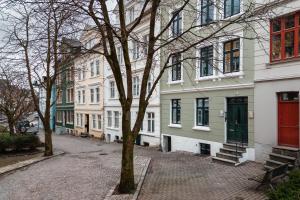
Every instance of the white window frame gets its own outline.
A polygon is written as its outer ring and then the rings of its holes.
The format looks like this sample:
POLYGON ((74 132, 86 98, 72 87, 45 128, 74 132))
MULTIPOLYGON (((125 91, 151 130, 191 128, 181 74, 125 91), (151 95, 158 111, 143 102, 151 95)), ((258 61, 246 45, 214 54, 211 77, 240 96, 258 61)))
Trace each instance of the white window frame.
MULTIPOLYGON (((201 6, 201 0, 197 0, 197 24, 199 27, 200 30, 201 28, 211 25, 209 24, 205 24, 204 26, 200 26, 202 25, 201 22, 201 11, 202 13, 201 6)), ((216 5, 216 0, 212 0, 214 5, 213 20, 213 22, 217 20, 217 11, 220 12, 217 6, 216 5)), ((222 9, 224 9, 223 7, 222 9)))
POLYGON ((92 114, 92 128, 95 129, 96 129, 97 125, 96 124, 97 120, 96 122, 96 114, 92 114))
POLYGON ((113 124, 113 119, 112 121, 113 116, 112 115, 112 111, 107 111, 107 127, 110 128, 111 128, 113 124))
POLYGON ((172 100, 176 99, 175 97, 174 99, 170 99, 169 110, 170 108, 169 119, 170 119, 168 127, 175 128, 182 128, 182 99, 180 99, 180 111, 181 111, 180 115, 180 119, 181 123, 179 124, 173 124, 172 121, 172 100))
POLYGON ((96 72, 96 76, 99 76, 100 74, 100 60, 97 59, 95 62, 96 72))
POLYGON ((156 132, 155 131, 155 113, 153 112, 147 112, 147 132, 152 133, 156 132), (150 123, 150 128, 149 126, 150 123))
MULTIPOLYGON (((176 5, 174 9, 169 9, 169 21, 171 20, 173 16, 173 12, 179 9, 181 5, 176 5)), ((185 9, 181 10, 180 14, 181 14, 182 21, 181 22, 181 26, 182 28, 181 33, 184 32, 184 10, 185 9)), ((169 28, 169 40, 170 40, 174 38, 173 36, 172 27, 172 23, 169 28)))
POLYGON ((99 103, 100 101, 100 87, 96 87, 95 89, 96 103, 99 103))
POLYGON ((210 123, 209 122, 209 126, 198 126, 197 123, 197 99, 200 98, 208 98, 209 102, 209 109, 210 107, 210 98, 208 97, 198 97, 194 99, 194 125, 192 129, 194 130, 203 131, 211 131, 210 127, 210 123))
POLYGON ((95 93, 94 88, 90 88, 90 102, 92 105, 95 101, 95 93))
POLYGON ((113 99, 116 97, 115 94, 115 81, 111 81, 109 82, 110 90, 110 98, 113 99))
POLYGON ((114 127, 115 129, 119 129, 120 125, 120 119, 119 114, 120 116, 119 112, 120 113, 119 111, 114 111, 114 127))
POLYGON ((102 117, 99 113, 97 116, 97 129, 100 130, 102 129, 102 117))
MULTIPOLYGON (((181 58, 180 56, 181 62, 180 61, 181 67, 181 80, 179 80, 173 81, 172 78, 172 68, 173 67, 169 67, 168 72, 168 83, 166 83, 170 85, 173 84, 179 84, 183 85, 184 81, 183 74, 183 67, 184 69, 183 62, 183 55, 181 52, 181 58)), ((174 56, 172 56, 169 61, 170 65, 171 66, 172 66, 172 57, 174 56)))
POLYGON ((93 61, 91 61, 90 64, 90 77, 94 77, 95 75, 95 71, 94 70, 95 66, 95 62, 93 61))
POLYGON ((133 48, 132 52, 132 56, 133 60, 137 60, 140 58, 140 54, 139 50, 140 52, 139 46, 139 42, 134 40, 132 40, 132 50, 133 48))
POLYGON ((133 6, 129 8, 128 11, 128 24, 134 21, 135 19, 135 10, 134 6, 133 6))
POLYGON ((133 96, 138 97, 140 94, 140 81, 139 76, 134 76, 133 79, 133 88, 132 86, 133 92, 133 96))

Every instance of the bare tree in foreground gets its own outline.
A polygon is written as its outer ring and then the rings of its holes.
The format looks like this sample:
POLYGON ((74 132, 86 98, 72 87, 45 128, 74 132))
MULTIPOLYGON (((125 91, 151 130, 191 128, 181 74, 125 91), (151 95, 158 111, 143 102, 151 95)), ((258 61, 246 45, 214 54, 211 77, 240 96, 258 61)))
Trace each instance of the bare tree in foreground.
POLYGON ((21 72, 13 71, 10 66, 5 66, 7 67, 0 66, 0 112, 6 116, 9 128, 10 135, 15 133, 15 128, 16 122, 20 120, 25 115, 33 110, 33 106, 31 97, 30 92, 26 86, 26 80, 21 72))
POLYGON ((63 64, 65 55, 61 55, 60 46, 63 37, 71 37, 73 32, 71 27, 75 20, 72 14, 76 11, 71 9, 66 9, 66 5, 53 1, 33 1, 29 2, 25 1, 15 1, 15 4, 8 4, 8 8, 10 11, 7 18, 8 20, 7 24, 9 24, 6 31, 8 40, 4 50, 6 53, 6 62, 13 62, 17 63, 25 69, 31 96, 32 96, 34 106, 43 124, 45 135, 45 150, 44 155, 49 156, 53 155, 52 138, 52 131, 50 127, 50 110, 52 105, 51 100, 51 93, 52 89, 55 84, 56 77, 61 73, 59 66, 63 64), (39 99, 36 92, 36 87, 43 87, 45 94, 45 111, 43 112, 39 105, 39 99))
POLYGON ((235 31, 240 29, 249 33, 241 37, 251 40, 259 39, 259 36, 255 34, 255 27, 263 20, 267 20, 269 16, 267 14, 270 8, 279 2, 275 2, 258 7, 251 2, 241 6, 243 12, 232 17, 224 18, 222 12, 224 5, 222 2, 212 3, 217 12, 218 18, 210 21, 206 28, 201 31, 202 25, 198 23, 200 14, 194 1, 187 0, 181 1, 172 1, 150 0, 138 1, 141 5, 137 11, 138 15, 132 23, 128 24, 126 19, 128 18, 126 5, 128 1, 122 0, 116 1, 116 7, 117 17, 114 24, 112 17, 112 10, 109 10, 109 4, 107 1, 95 0, 77 1, 73 0, 73 3, 92 19, 101 35, 101 44, 104 51, 98 52, 104 55, 112 71, 117 84, 119 95, 119 99, 122 109, 122 128, 123 140, 122 163, 121 177, 119 187, 119 192, 126 193, 133 191, 135 189, 133 157, 134 143, 139 133, 146 109, 152 94, 164 73, 170 66, 169 62, 173 56, 179 53, 186 54, 179 62, 193 62, 198 59, 195 54, 191 53, 200 45, 224 37, 235 36, 235 31), (131 110, 133 99, 133 70, 131 53, 132 51, 129 44, 130 40, 138 41, 141 46, 146 45, 147 51, 140 90, 139 103, 139 108, 136 120, 132 128, 131 125, 131 110), (154 68, 155 60, 160 57, 160 68, 158 73, 149 92, 147 92, 147 83, 151 72, 154 68), (174 28, 173 22, 182 11, 187 19, 179 33, 173 34, 170 30, 174 28), (148 28, 149 38, 146 44, 137 37, 137 28, 146 22, 148 28), (119 61, 116 46, 121 45, 124 64, 119 61))

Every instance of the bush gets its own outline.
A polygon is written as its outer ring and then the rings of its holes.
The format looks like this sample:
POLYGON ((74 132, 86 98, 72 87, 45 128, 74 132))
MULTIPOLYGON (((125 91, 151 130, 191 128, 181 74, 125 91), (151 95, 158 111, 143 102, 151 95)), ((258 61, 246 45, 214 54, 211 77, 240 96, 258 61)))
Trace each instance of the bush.
POLYGON ((275 189, 276 190, 271 191, 268 193, 268 197, 272 200, 300 200, 300 170, 298 169, 299 170, 294 170, 289 173, 288 177, 288 181, 282 183, 278 185, 275 189))
POLYGON ((22 135, 14 135, 4 134, 0 134, 0 152, 4 152, 5 150, 10 149, 14 151, 20 151, 24 149, 31 149, 31 150, 35 149, 40 145, 40 141, 38 137, 38 136, 30 134, 22 135))

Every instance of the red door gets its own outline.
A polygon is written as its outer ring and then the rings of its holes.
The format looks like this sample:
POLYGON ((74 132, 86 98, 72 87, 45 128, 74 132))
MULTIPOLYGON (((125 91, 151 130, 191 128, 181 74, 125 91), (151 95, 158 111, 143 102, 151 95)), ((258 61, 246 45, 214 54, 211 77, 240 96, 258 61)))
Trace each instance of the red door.
POLYGON ((298 92, 287 92, 283 93, 279 93, 278 96, 278 144, 282 146, 296 147, 297 149, 299 146, 299 96, 298 92))

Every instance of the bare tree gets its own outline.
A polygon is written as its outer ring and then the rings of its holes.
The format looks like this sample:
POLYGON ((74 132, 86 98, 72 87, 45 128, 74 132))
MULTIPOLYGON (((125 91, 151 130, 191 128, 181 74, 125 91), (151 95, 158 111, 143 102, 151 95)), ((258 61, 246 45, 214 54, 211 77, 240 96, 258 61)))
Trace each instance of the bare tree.
POLYGON ((0 112, 6 116, 9 128, 10 135, 15 133, 15 126, 17 121, 18 121, 29 112, 33 111, 33 106, 31 97, 30 92, 26 86, 26 81, 24 78, 24 74, 12 70, 10 65, 5 67, 1 66, 0 67, 0 112))
POLYGON ((115 7, 116 19, 113 19, 113 12, 109 8, 109 4, 113 2, 94 0, 79 1, 73 0, 73 4, 82 10, 83 13, 91 18, 101 36, 101 45, 103 50, 99 53, 105 56, 106 60, 109 64, 117 84, 119 95, 119 99, 122 109, 122 127, 123 141, 122 164, 121 177, 119 187, 119 192, 123 193, 127 193, 133 190, 135 186, 134 179, 133 154, 134 143, 139 133, 146 109, 152 94, 164 73, 170 66, 170 61, 173 56, 177 54, 185 54, 179 62, 187 62, 194 63, 197 57, 193 52, 198 46, 204 43, 208 43, 218 38, 234 36, 237 29, 246 30, 249 34, 242 36, 250 40, 259 39, 259 36, 255 32, 255 26, 259 25, 259 21, 269 19, 267 14, 272 6, 281 2, 280 0, 269 4, 265 4, 263 7, 256 5, 250 1, 241 5, 242 11, 238 14, 232 17, 224 17, 223 9, 225 4, 220 1, 212 1, 217 13, 219 17, 209 22, 203 30, 203 24, 199 23, 199 17, 201 13, 197 6, 196 1, 185 0, 183 1, 169 1, 153 0, 135 1, 141 4, 138 11, 138 15, 132 22, 128 23, 127 6, 128 2, 124 0, 118 0, 115 7), (133 99, 133 71, 131 54, 132 50, 129 45, 129 40, 134 40, 147 49, 140 90, 139 103, 139 108, 136 120, 132 128, 131 126, 131 110, 133 99), (173 22, 183 10, 188 19, 180 31, 174 35, 171 30, 173 27, 173 22), (147 92, 147 83, 151 72, 156 67, 155 62, 159 57, 160 64, 159 72, 156 77, 149 92, 147 92), (148 30, 149 36, 147 43, 139 39, 137 30, 142 24, 146 24, 148 30), (117 45, 121 46, 124 64, 120 63, 116 47, 117 45))
POLYGON ((8 40, 3 51, 5 51, 7 61, 17 63, 25 68, 28 83, 35 108, 43 124, 45 132, 45 156, 50 156, 53 154, 52 139, 52 131, 50 127, 50 110, 52 105, 51 100, 51 91, 55 83, 57 76, 62 72, 60 67, 69 57, 68 55, 75 52, 77 47, 68 51, 62 47, 60 45, 64 37, 74 37, 73 25, 76 20, 73 14, 77 11, 70 9, 66 9, 66 4, 61 4, 56 1, 14 1, 14 4, 8 4, 8 20, 7 24, 9 24, 6 31, 8 40), (45 112, 40 109, 38 97, 35 88, 37 86, 42 87, 45 91, 45 112))

